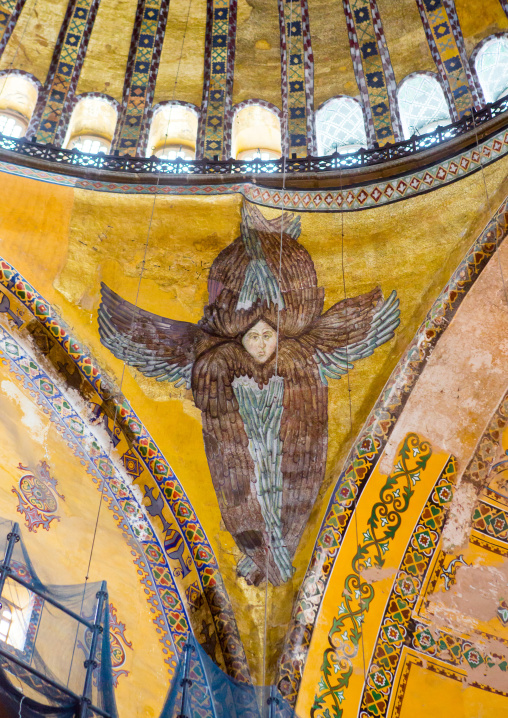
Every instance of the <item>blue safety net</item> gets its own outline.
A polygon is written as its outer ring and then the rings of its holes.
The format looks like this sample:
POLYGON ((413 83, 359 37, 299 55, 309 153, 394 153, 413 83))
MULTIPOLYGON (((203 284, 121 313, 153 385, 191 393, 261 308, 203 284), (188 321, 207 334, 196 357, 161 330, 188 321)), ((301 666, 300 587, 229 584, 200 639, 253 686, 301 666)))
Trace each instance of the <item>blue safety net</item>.
POLYGON ((259 687, 239 682, 225 674, 210 658, 197 641, 193 635, 189 634, 185 648, 180 658, 175 676, 170 687, 160 718, 245 718, 296 718, 296 714, 275 686, 259 687))
POLYGON ((20 703, 24 718, 46 715, 51 716, 89 718, 97 716, 117 717, 113 686, 109 630, 103 630, 104 625, 109 628, 108 602, 105 583, 86 583, 82 585, 45 585, 40 579, 36 568, 31 561, 22 539, 15 541, 16 533, 13 523, 0 518, 0 558, 0 589, 0 718, 10 718, 19 715, 20 703), (9 544, 13 552, 9 558, 9 544))

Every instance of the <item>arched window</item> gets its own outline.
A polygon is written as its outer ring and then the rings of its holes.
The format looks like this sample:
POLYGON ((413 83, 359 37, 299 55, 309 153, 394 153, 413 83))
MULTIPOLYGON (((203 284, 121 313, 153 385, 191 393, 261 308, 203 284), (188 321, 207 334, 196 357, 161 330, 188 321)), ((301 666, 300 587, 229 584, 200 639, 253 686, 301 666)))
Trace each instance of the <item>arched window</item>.
POLYGON ((494 102, 508 94, 508 37, 492 37, 485 41, 485 42, 478 52, 475 59, 475 66, 479 80, 485 96, 487 103, 494 102))
POLYGON ((198 123, 197 111, 188 106, 169 102, 156 107, 151 124, 147 149, 147 156, 154 155, 162 159, 174 160, 179 159, 193 160, 195 158, 198 123))
POLYGON ((0 133, 7 136, 18 138, 24 136, 37 101, 38 91, 34 83, 20 75, 12 73, 0 76, 0 133))
POLYGON ((239 160, 248 161, 258 159, 265 161, 279 159, 282 153, 281 144, 281 129, 279 116, 273 109, 256 104, 251 104, 236 110, 234 117, 232 131, 232 157, 239 160))
POLYGON ((367 141, 363 114, 361 104, 352 97, 336 97, 326 102, 316 113, 316 129, 318 156, 326 156, 336 152, 343 153, 355 152, 362 147, 367 147, 367 141))
POLYGON ((421 135, 431 132, 440 125, 444 126, 452 122, 443 90, 438 80, 433 76, 425 74, 414 74, 403 80, 399 88, 398 95, 399 110, 405 139, 411 138, 414 134, 421 135))
POLYGON ((109 100, 101 97, 85 96, 78 100, 73 110, 69 124, 65 144, 66 149, 72 149, 91 154, 105 154, 109 153, 117 121, 117 110, 109 100))

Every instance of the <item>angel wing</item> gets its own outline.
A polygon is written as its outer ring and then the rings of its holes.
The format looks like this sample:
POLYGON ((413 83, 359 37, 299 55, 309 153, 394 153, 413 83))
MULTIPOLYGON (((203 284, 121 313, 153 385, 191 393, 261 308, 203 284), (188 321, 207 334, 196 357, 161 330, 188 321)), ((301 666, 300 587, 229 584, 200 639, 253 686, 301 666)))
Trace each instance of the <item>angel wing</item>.
POLYGON ((305 338, 314 346, 315 352, 314 357, 318 365, 321 380, 326 386, 328 378, 339 378, 353 368, 353 362, 370 356, 379 346, 393 338, 395 330, 400 322, 399 300, 394 289, 387 300, 383 301, 382 293, 379 287, 369 293, 337 303, 317 320, 305 338))
POLYGON ((210 336, 197 326, 188 322, 173 320, 159 316, 139 308, 123 299, 102 282, 101 289, 102 301, 98 311, 99 331, 102 343, 118 358, 135 367, 147 376, 155 378, 160 381, 174 382, 176 387, 185 385, 190 389, 192 368, 198 352, 219 340, 210 336))

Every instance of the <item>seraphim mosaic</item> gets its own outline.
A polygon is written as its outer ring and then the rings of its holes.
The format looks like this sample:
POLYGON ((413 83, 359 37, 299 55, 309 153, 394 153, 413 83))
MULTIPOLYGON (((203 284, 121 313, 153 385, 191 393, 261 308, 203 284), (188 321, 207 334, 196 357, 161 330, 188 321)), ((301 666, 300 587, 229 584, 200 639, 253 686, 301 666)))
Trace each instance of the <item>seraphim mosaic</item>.
POLYGON ((399 322, 399 303, 394 290, 385 301, 379 288, 337 303, 323 313, 324 289, 317 286, 317 277, 312 258, 299 242, 301 218, 289 213, 269 222, 255 206, 243 205, 240 237, 218 254, 211 267, 208 278, 209 297, 199 324, 171 320, 135 307, 103 284, 98 326, 103 344, 121 359, 150 377, 191 388, 196 406, 201 410, 205 448, 212 478, 226 528, 230 532, 242 554, 237 573, 256 586, 267 574, 273 586, 288 581, 294 572, 292 561, 325 474, 328 429, 327 382, 345 375, 357 362, 371 355, 382 344, 392 339, 399 322))

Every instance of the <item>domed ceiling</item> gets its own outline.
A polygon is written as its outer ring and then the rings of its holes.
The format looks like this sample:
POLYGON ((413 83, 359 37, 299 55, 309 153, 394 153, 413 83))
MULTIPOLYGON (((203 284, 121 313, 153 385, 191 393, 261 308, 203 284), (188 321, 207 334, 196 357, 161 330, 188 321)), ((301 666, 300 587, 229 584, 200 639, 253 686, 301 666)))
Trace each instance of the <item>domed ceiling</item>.
MULTIPOLYGON (((83 582, 90 559, 94 580, 107 579, 118 626, 117 698, 120 715, 158 716, 190 630, 221 669, 240 682, 276 685, 301 717, 447 715, 478 716, 480 710, 506 712, 508 641, 506 449, 506 277, 508 110, 501 79, 494 98, 476 59, 483 48, 508 38, 507 3, 440 0, 253 1, 199 0, 5 0, 0 7, 0 114, 26 121, 24 139, 0 136, 0 385, 2 389, 0 516, 20 522, 27 545, 41 561, 50 554, 47 581, 83 582), (279 118, 281 159, 264 173, 230 160, 238 110, 255 106, 279 118), (156 115, 168 102, 192 112, 196 122, 192 160, 182 169, 148 160, 156 115), (333 97, 355 103, 365 136, 360 155, 326 155, 322 171, 306 163, 323 145, 321 111, 333 97), (59 484, 35 529, 20 487, 24 475, 39 477, 45 465, 59 484), (80 135, 107 141, 107 155, 89 155, 71 147, 79 102, 102 100, 108 112, 82 111, 80 135), (446 117, 419 112, 426 100, 409 81, 437 83, 446 117), (9 77, 28 82, 38 93, 28 114, 3 88, 9 77)), ((255 148, 264 132, 260 113, 250 130, 255 148)), ((358 149, 352 133, 345 146, 358 149)))

